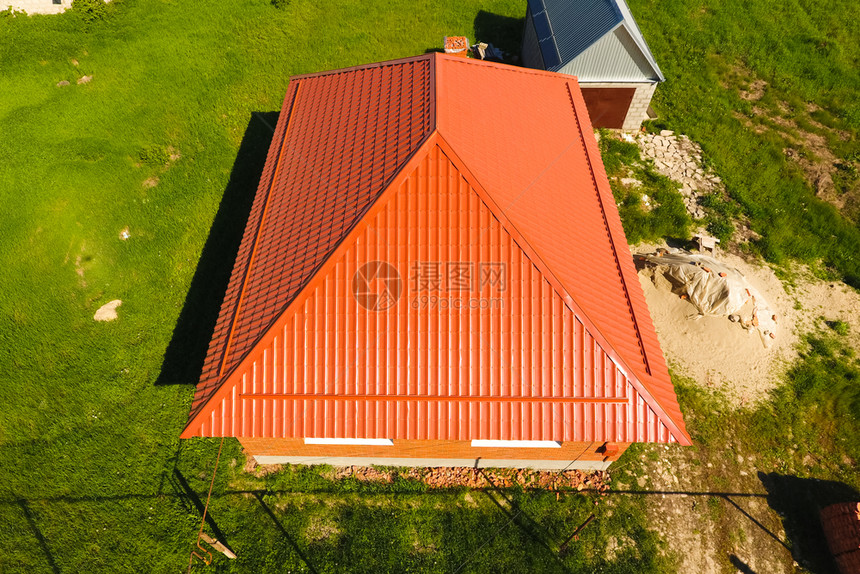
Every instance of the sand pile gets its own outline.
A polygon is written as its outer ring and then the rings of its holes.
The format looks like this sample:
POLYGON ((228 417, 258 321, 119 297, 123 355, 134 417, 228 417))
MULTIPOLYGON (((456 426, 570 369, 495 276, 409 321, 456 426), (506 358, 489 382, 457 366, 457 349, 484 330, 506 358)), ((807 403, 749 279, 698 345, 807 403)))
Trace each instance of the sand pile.
MULTIPOLYGON (((767 345, 760 330, 744 328, 743 321, 731 322, 726 315, 702 315, 700 311, 689 299, 683 299, 660 281, 655 285, 653 269, 640 271, 640 279, 663 351, 671 368, 677 373, 691 378, 703 385, 720 388, 740 405, 750 404, 765 398, 768 391, 777 385, 786 367, 797 355, 796 346, 799 336, 796 327, 798 318, 793 299, 783 288, 780 281, 769 267, 752 265, 733 255, 721 253, 716 257, 723 267, 737 270, 748 284, 766 301, 769 311, 779 318, 770 329, 774 336, 767 345)), ((643 245, 633 248, 634 254, 653 254, 659 246, 643 245)))
MULTIPOLYGON (((740 406, 752 404, 766 398, 768 391, 780 383, 786 370, 798 355, 798 344, 802 335, 821 329, 827 329, 826 321, 842 321, 849 324, 849 333, 845 339, 845 343, 860 349, 860 294, 843 283, 824 281, 814 278, 806 267, 796 266, 792 269, 793 283, 785 286, 768 265, 750 263, 735 255, 719 252, 715 258, 722 267, 737 270, 755 293, 767 302, 768 312, 778 319, 771 328, 774 335, 769 345, 763 344, 761 330, 744 328, 743 321, 732 322, 725 316, 702 315, 698 307, 671 291, 671 286, 655 284, 652 271, 642 270, 639 276, 664 355, 675 373, 692 378, 700 384, 721 389, 740 406)), ((643 245, 631 247, 632 254, 652 254, 667 245, 643 245)))
POLYGON ((769 348, 776 337, 778 316, 770 307, 765 297, 747 281, 745 275, 738 269, 724 265, 713 257, 679 250, 658 249, 655 254, 633 256, 641 275, 649 277, 658 289, 668 290, 691 303, 696 309, 700 318, 708 315, 728 318, 732 322, 737 323, 744 329, 758 332, 763 345, 769 348))

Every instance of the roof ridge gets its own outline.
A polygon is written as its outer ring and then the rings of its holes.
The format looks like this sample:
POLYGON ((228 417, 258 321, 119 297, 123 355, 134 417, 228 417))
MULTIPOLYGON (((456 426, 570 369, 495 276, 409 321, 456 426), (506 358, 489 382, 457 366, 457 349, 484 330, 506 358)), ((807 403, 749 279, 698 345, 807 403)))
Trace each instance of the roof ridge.
MULTIPOLYGON (((612 231, 613 227, 608 219, 607 210, 603 208, 604 200, 601 180, 608 182, 605 177, 597 178, 592 160, 592 150, 585 139, 579 115, 576 111, 577 107, 573 93, 569 87, 569 82, 566 82, 577 123, 580 127, 579 132, 587 160, 588 165, 601 208, 602 217, 609 237, 610 243, 618 272, 624 291, 626 300, 633 322, 638 342, 646 367, 646 374, 654 380, 654 374, 651 369, 646 347, 642 334, 630 290, 629 290, 623 267, 619 258, 615 237, 612 231)), ((634 373, 632 380, 638 381, 641 386, 640 392, 649 402, 652 409, 659 410, 666 418, 660 417, 673 435, 677 433, 680 437, 689 440, 689 434, 677 424, 657 397, 634 373)), ((671 377, 667 370, 667 374, 671 384, 671 377)), ((620 218, 615 222, 620 224, 620 218)), ((582 107, 586 108, 582 100, 582 107)), ((583 98, 580 93, 579 98, 583 98)))
POLYGON ((619 275, 630 315, 632 319, 640 351, 645 364, 646 374, 651 375, 650 363, 643 342, 641 333, 632 304, 629 290, 620 265, 617 247, 608 222, 602 195, 601 195, 592 163, 593 159, 584 140, 583 127, 570 87, 570 82, 566 80, 565 84, 570 101, 575 120, 580 129, 578 130, 580 142, 585 153, 589 172, 597 195, 603 222, 606 229, 616 268, 619 275))
POLYGON ((495 62, 473 58, 466 58, 440 53, 435 53, 437 58, 456 63, 492 67, 513 73, 520 73, 525 75, 540 76, 555 78, 564 77, 568 77, 568 75, 564 75, 554 71, 531 68, 527 68, 499 62, 495 62))
MULTIPOLYGON (((231 292, 226 294, 197 389, 191 415, 195 417, 213 394, 259 342, 265 332, 276 320, 362 216, 435 129, 435 107, 429 92, 432 87, 430 69, 433 65, 432 54, 359 67, 358 73, 314 79, 325 74, 293 77, 280 117, 278 134, 270 147, 264 176, 256 192, 257 215, 249 219, 233 274, 231 292), (279 190, 287 179, 292 180, 293 163, 304 161, 295 154, 314 144, 300 143, 304 148, 293 148, 305 129, 302 113, 303 107, 318 105, 331 85, 350 94, 349 82, 351 77, 360 77, 371 83, 392 74, 400 83, 408 80, 397 70, 401 67, 414 68, 421 78, 417 83, 411 82, 403 94, 425 103, 412 111, 411 119, 406 125, 380 129, 397 145, 392 156, 380 150, 377 155, 387 164, 383 172, 372 171, 362 162, 343 168, 338 164, 312 179, 331 177, 344 169, 354 170, 359 179, 352 183, 341 178, 326 184, 354 189, 348 198, 330 203, 329 198, 321 197, 319 201, 299 201, 299 206, 307 204, 316 210, 316 220, 332 221, 338 231, 316 242, 315 252, 309 256, 296 252, 287 262, 298 271, 288 278, 274 280, 266 278, 275 273, 283 275, 284 270, 271 269, 271 262, 265 250, 275 236, 280 236, 281 224, 302 221, 300 217, 283 219, 281 212, 296 202, 279 190), (254 285, 260 276, 264 282, 264 292, 254 285)), ((303 241, 314 221, 306 220, 303 229, 287 228, 281 230, 303 241)), ((393 105, 392 100, 383 98, 382 105, 393 105)), ((353 93, 349 101, 365 97, 353 93)), ((320 185, 309 180, 299 185, 320 185)), ((338 112, 331 103, 329 113, 338 112)))
MULTIPOLYGON (((573 311, 590 331, 594 331, 598 335, 597 339, 607 347, 606 352, 610 354, 618 355, 614 347, 576 301, 568 289, 551 269, 547 265, 541 256, 528 240, 486 190, 486 188, 462 160, 454 149, 440 132, 440 139, 447 149, 443 148, 443 153, 450 154, 454 157, 449 158, 472 186, 481 199, 501 222, 503 227, 529 256, 542 273, 567 304, 569 303, 573 311)), ((631 371, 631 376, 635 376, 630 367, 619 355, 616 359, 619 364, 624 370, 631 371)))

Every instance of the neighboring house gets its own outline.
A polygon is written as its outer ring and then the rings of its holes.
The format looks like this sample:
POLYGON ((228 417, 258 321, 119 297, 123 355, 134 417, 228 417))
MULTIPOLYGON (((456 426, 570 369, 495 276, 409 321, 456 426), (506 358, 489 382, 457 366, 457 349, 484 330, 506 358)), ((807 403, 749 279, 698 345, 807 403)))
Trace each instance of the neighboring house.
POLYGON ((0 1, 0 7, 23 11, 29 14, 56 14, 64 11, 71 6, 73 0, 11 0, 6 2, 0 1))
POLYGON ((562 468, 606 468, 632 441, 691 444, 629 251, 577 82, 573 77, 434 53, 416 57, 292 78, 182 438, 234 436, 259 463, 303 463, 562 468))
POLYGON ((647 115, 647 110, 657 84, 665 79, 654 59, 629 9, 624 0, 528 0, 528 4, 522 50, 522 61, 525 66, 577 76, 594 127, 602 127, 637 130, 647 115))

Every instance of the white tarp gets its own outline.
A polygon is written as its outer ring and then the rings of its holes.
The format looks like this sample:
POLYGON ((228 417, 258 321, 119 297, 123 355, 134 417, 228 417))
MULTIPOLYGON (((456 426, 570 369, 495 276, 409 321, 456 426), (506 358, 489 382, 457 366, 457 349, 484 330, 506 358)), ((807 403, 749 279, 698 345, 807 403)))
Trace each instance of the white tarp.
POLYGON ((663 250, 651 255, 639 255, 635 257, 640 266, 645 266, 653 271, 652 279, 657 287, 665 287, 693 304, 701 315, 725 316, 740 323, 745 328, 758 330, 762 336, 762 341, 767 345, 775 336, 776 318, 762 295, 748 283, 744 275, 737 269, 725 266, 712 257, 694 254, 679 250, 668 252, 663 250))

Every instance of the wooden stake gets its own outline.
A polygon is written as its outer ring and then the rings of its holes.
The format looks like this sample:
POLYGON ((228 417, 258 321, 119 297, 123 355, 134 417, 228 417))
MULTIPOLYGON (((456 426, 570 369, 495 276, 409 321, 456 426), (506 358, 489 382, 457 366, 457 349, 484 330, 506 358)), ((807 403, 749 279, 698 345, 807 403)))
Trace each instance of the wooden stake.
POLYGON ((209 544, 216 550, 220 552, 230 559, 235 559, 236 555, 228 548, 218 540, 209 536, 209 535, 202 531, 201 535, 201 539, 205 542, 209 544))

